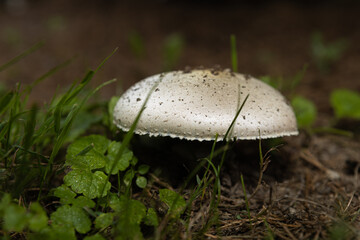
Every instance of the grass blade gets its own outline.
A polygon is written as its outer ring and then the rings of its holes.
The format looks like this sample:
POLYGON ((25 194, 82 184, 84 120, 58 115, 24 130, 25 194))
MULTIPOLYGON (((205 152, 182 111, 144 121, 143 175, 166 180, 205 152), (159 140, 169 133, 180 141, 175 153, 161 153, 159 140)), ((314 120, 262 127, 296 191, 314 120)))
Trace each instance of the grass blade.
POLYGON ((115 54, 118 49, 119 48, 115 48, 112 53, 103 60, 97 68, 96 67, 95 73, 99 71, 101 68, 108 60, 110 58, 115 54))
POLYGON ((246 208, 247 211, 250 224, 252 227, 251 220, 251 215, 250 211, 249 204, 246 191, 245 185, 242 173, 241 175, 241 182, 244 195, 244 197, 246 208))
POLYGON ((34 45, 24 52, 12 59, 3 65, 0 66, 0 72, 1 72, 7 68, 13 65, 25 57, 38 49, 44 45, 44 42, 40 42, 34 45))
POLYGON ((2 97, 0 101, 0 114, 2 114, 4 112, 11 102, 12 98, 13 100, 14 93, 11 91, 10 91, 2 97))
POLYGON ((71 63, 72 59, 70 59, 54 67, 44 74, 37 79, 26 88, 27 93, 30 93, 34 87, 40 83, 47 78, 54 74, 61 69, 65 67, 71 63))
POLYGON ((30 111, 29 114, 30 115, 25 125, 23 143, 24 149, 28 150, 30 147, 32 143, 34 133, 36 124, 36 115, 38 110, 36 105, 34 105, 30 111))
POLYGON ((247 100, 249 96, 249 93, 245 98, 237 112, 228 129, 227 130, 227 131, 224 136, 223 140, 227 142, 228 136, 233 127, 233 126, 235 123, 239 115, 247 100))

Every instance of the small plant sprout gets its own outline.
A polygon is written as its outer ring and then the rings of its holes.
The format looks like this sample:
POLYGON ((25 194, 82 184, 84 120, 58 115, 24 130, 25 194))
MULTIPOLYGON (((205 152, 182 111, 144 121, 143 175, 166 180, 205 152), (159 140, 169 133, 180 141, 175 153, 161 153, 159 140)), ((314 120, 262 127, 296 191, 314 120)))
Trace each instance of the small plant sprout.
POLYGON ((258 139, 260 131, 261 138, 271 138, 298 134, 296 120, 293 110, 286 100, 278 91, 261 81, 250 76, 233 72, 229 70, 210 69, 187 71, 174 71, 149 77, 139 82, 126 91, 120 98, 114 109, 114 120, 116 125, 124 131, 128 131, 141 108, 147 94, 152 88, 154 84, 161 80, 151 96, 134 132, 141 135, 160 136, 170 136, 170 137, 190 140, 207 141, 215 140, 216 133, 218 136, 217 141, 223 140, 227 136, 226 140, 233 139, 258 139), (245 103, 243 108, 233 124, 232 123, 241 103, 245 103), (233 125, 229 134, 228 131, 229 125, 233 125))
POLYGON ((311 54, 316 65, 320 71, 324 73, 328 73, 331 68, 331 66, 339 60, 348 46, 348 42, 344 39, 340 39, 330 43, 324 43, 323 36, 320 32, 316 32, 312 35, 311 42, 311 54))

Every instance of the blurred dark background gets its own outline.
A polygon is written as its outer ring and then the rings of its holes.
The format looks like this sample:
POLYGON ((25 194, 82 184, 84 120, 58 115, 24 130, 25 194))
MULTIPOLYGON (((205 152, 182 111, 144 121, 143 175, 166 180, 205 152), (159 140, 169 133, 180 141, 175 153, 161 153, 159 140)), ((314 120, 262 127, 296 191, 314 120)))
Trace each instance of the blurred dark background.
POLYGON ((308 68, 304 77, 296 89, 297 93, 305 96, 314 101, 322 112, 329 112, 328 95, 333 88, 349 88, 360 91, 360 45, 360 23, 359 19, 360 1, 353 0, 313 1, 237 1, 233 0, 221 1, 204 1, 155 0, 151 1, 89 0, 70 1, 60 0, 47 1, 43 0, 0 0, 0 66, 38 43, 45 43, 41 48, 0 73, 1 86, 15 87, 15 83, 29 84, 51 69, 67 60, 72 59, 71 63, 35 87, 31 96, 32 100, 39 102, 49 101, 55 92, 67 87, 75 80, 80 79, 87 69, 94 68, 117 47, 117 52, 96 75, 93 86, 116 77, 119 81, 101 92, 101 97, 105 99, 120 93, 134 83, 150 75, 165 71, 201 66, 210 67, 218 65, 224 68, 231 68, 230 53, 230 35, 234 34, 237 39, 237 44, 239 72, 251 74, 256 77, 269 76, 283 82, 290 81, 308 63, 308 68))

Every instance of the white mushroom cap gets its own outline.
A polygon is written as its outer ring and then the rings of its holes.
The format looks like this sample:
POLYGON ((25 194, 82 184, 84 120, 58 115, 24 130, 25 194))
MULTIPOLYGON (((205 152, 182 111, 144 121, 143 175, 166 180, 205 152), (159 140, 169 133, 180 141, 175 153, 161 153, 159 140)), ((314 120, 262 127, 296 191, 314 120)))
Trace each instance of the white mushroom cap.
POLYGON ((298 133, 295 115, 291 107, 283 96, 276 90, 265 83, 250 76, 232 72, 228 70, 209 70, 175 71, 149 77, 135 84, 124 93, 116 104, 114 111, 114 123, 125 132, 129 130, 153 86, 158 84, 151 94, 134 132, 142 135, 147 134, 151 136, 169 136, 175 138, 194 140, 214 140, 217 133, 219 141, 223 139, 239 108, 248 94, 249 96, 236 120, 228 139, 254 139, 259 138, 259 132, 262 138, 271 138, 283 136, 297 135, 298 133))

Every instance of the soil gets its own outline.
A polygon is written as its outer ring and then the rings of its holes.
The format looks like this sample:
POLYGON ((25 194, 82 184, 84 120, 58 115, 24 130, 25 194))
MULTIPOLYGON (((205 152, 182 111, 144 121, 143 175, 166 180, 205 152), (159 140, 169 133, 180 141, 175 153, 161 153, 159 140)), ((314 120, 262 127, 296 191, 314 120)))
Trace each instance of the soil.
MULTIPOLYGON (((23 85, 31 83, 54 67, 69 59, 71 63, 35 87, 31 95, 31 102, 39 104, 50 101, 52 96, 82 76, 87 69, 93 69, 117 47, 117 51, 95 76, 93 86, 114 78, 118 79, 117 83, 103 89, 99 97, 106 100, 114 95, 118 95, 134 83, 150 75, 165 71, 164 45, 169 36, 180 35, 184 43, 180 57, 172 69, 201 66, 210 67, 220 65, 225 68, 231 66, 229 35, 234 34, 237 38, 238 61, 239 71, 258 77, 266 75, 280 77, 289 82, 303 68, 304 64, 309 64, 305 76, 296 88, 295 92, 312 100, 318 109, 317 127, 330 123, 334 113, 329 103, 329 97, 332 89, 347 88, 360 92, 360 44, 360 23, 359 18, 360 4, 354 1, 338 2, 339 1, 309 3, 277 1, 255 3, 238 3, 234 1, 215 2, 143 1, 81 1, 73 2, 57 0, 53 1, 36 1, 24 2, 18 6, 0 3, 0 65, 37 43, 43 41, 44 46, 0 73, 1 82, 12 89, 18 81, 23 85), (310 53, 311 38, 315 32, 321 32, 326 43, 344 38, 349 46, 342 56, 324 73, 318 69, 310 53), (139 35, 143 46, 143 53, 138 56, 130 48, 129 37, 139 35)), ((222 179, 222 200, 219 207, 219 228, 210 228, 205 234, 206 238, 215 239, 220 235, 224 239, 264 238, 269 232, 273 232, 277 239, 327 239, 336 225, 347 223, 345 238, 359 238, 360 221, 359 217, 360 201, 358 176, 360 163, 359 121, 346 121, 338 125, 351 131, 357 129, 353 138, 326 133, 310 134, 302 131, 298 137, 284 138, 284 145, 271 154, 269 166, 260 185, 256 188, 259 175, 257 145, 234 143, 233 149, 234 153, 224 167, 222 179), (256 190, 249 203, 253 216, 248 217, 239 173, 244 174, 249 196, 256 190)), ((202 225, 207 213, 206 204, 209 198, 205 197, 202 203, 194 201, 193 219, 190 231, 196 232, 202 225)), ((282 89, 285 95, 290 96, 290 89, 282 89)), ((152 190, 156 190, 156 180, 152 190)))

